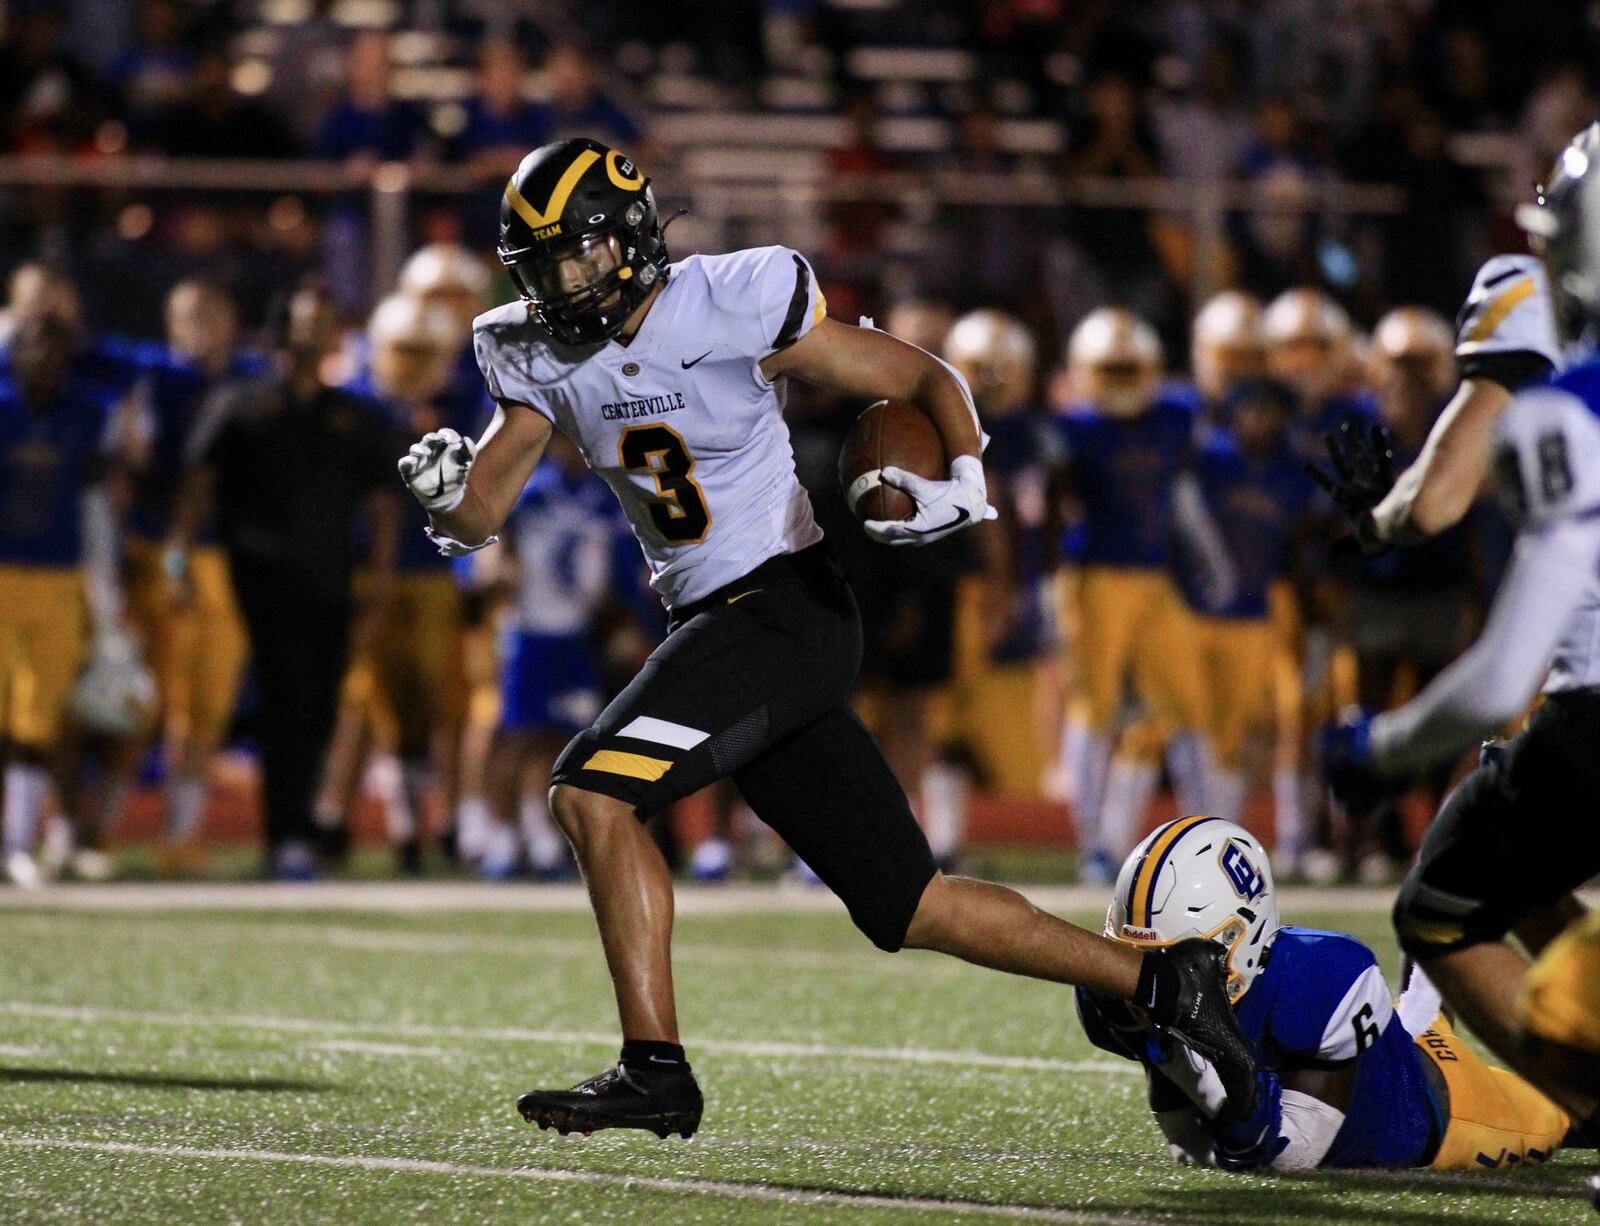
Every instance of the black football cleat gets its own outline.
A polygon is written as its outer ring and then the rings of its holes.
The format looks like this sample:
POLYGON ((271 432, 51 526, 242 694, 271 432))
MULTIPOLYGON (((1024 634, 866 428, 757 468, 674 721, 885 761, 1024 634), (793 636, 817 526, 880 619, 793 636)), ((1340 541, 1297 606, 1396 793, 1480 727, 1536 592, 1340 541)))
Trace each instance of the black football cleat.
POLYGON ((663 1139, 675 1132, 688 1140, 698 1128, 703 1108, 703 1096, 689 1068, 657 1073, 640 1073, 620 1063, 566 1091, 533 1090, 519 1097, 516 1108, 529 1123, 538 1123, 541 1129, 555 1128, 562 1136, 574 1132, 585 1135, 608 1128, 635 1128, 653 1132, 663 1139))
POLYGON ((1135 1004, 1144 1009, 1151 1021, 1212 1062, 1227 1096, 1224 1114, 1249 1115, 1256 1085, 1257 1061, 1236 1020, 1227 991, 1226 951, 1220 944, 1201 938, 1193 938, 1145 952, 1135 1004))

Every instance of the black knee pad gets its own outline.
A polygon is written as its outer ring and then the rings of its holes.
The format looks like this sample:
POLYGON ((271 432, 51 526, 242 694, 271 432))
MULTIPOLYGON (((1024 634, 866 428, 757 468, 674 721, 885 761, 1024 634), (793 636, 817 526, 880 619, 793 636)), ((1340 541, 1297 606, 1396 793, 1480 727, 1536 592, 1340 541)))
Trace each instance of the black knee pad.
POLYGON ((1424 878, 1423 866, 1419 864, 1409 872, 1402 885, 1392 913, 1393 923, 1401 949, 1412 958, 1423 961, 1478 944, 1503 938, 1511 923, 1496 925, 1482 902, 1451 893, 1429 884, 1424 878))

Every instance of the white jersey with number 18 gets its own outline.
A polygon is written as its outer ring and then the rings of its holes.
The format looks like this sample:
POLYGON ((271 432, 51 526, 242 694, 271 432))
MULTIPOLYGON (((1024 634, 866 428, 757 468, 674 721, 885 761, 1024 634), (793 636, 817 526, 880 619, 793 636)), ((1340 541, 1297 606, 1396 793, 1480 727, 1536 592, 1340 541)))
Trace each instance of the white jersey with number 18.
POLYGON ((693 256, 670 267, 668 279, 632 341, 577 347, 560 344, 537 326, 521 301, 486 312, 473 324, 477 358, 489 390, 511 412, 536 410, 573 442, 617 496, 649 563, 653 587, 670 609, 687 605, 738 579, 767 558, 807 547, 822 538, 808 496, 796 476, 781 387, 763 377, 759 362, 802 337, 825 316, 825 303, 807 261, 786 247, 767 247, 717 256, 693 256))

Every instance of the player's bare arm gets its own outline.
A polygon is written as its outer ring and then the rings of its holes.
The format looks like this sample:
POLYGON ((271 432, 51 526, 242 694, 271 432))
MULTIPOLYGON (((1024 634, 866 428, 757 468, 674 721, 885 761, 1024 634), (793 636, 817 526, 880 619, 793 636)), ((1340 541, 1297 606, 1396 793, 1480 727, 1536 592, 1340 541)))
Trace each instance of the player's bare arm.
POLYGON ((928 353, 876 329, 852 327, 824 318, 796 343, 765 357, 759 367, 769 381, 787 373, 843 394, 915 403, 933 424, 949 463, 948 480, 933 480, 891 465, 877 471, 882 483, 911 497, 916 511, 906 520, 866 520, 864 527, 869 536, 883 544, 898 546, 928 544, 960 529, 996 516, 988 502, 987 485, 981 459, 982 442, 976 413, 967 388, 955 371, 928 353))
POLYGON ((451 431, 438 431, 423 438, 400 463, 402 475, 428 510, 437 539, 453 541, 468 549, 486 544, 503 524, 543 454, 553 430, 551 423, 526 405, 501 402, 489 427, 476 445, 451 431))
POLYGON ((1460 521, 1485 485, 1489 472, 1494 426, 1512 394, 1493 378, 1466 378, 1433 426, 1417 460, 1400 474, 1391 491, 1372 509, 1373 529, 1379 541, 1396 545, 1410 545, 1442 532, 1460 521))
POLYGON ((846 395, 875 399, 902 399, 918 404, 932 419, 944 443, 947 457, 979 456, 980 446, 977 417, 955 372, 927 352, 879 330, 852 326, 825 317, 794 345, 769 355, 759 365, 769 381, 786 374, 846 395))

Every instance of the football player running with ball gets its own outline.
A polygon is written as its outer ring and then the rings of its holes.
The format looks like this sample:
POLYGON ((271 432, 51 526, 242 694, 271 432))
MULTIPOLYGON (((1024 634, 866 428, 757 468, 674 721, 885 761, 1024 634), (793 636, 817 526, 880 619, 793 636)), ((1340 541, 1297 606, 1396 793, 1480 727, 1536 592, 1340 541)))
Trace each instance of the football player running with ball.
POLYGON ((624 1035, 619 1063, 568 1091, 531 1091, 517 1102, 523 1117, 563 1132, 626 1126, 689 1136, 699 1125, 703 1099, 679 1040, 670 955, 673 903, 670 872, 641 820, 718 778, 731 777, 750 805, 844 901, 856 925, 881 949, 933 948, 984 966, 1136 999, 1158 1026, 1217 1063, 1232 1111, 1249 1113, 1256 1069, 1227 1004, 1220 948, 1201 941, 1145 954, 1054 918, 1002 886, 939 874, 902 789, 849 704, 861 652, 861 628, 853 598, 815 523, 782 416, 784 377, 793 375, 852 397, 910 399, 930 416, 951 460, 948 480, 925 480, 887 468, 883 475, 916 501, 911 519, 866 525, 880 542, 921 545, 988 517, 977 421, 964 383, 936 358, 883 333, 830 320, 808 263, 795 252, 775 246, 670 263, 648 178, 620 152, 583 138, 547 145, 526 157, 505 190, 498 252, 522 296, 475 321, 477 358, 499 411, 478 444, 445 430, 425 436, 400 463, 403 477, 431 514, 430 535, 451 554, 489 542, 514 505, 556 429, 572 441, 620 500, 671 615, 671 632, 630 685, 564 750, 553 772, 549 808, 569 840, 591 895, 624 1035))

